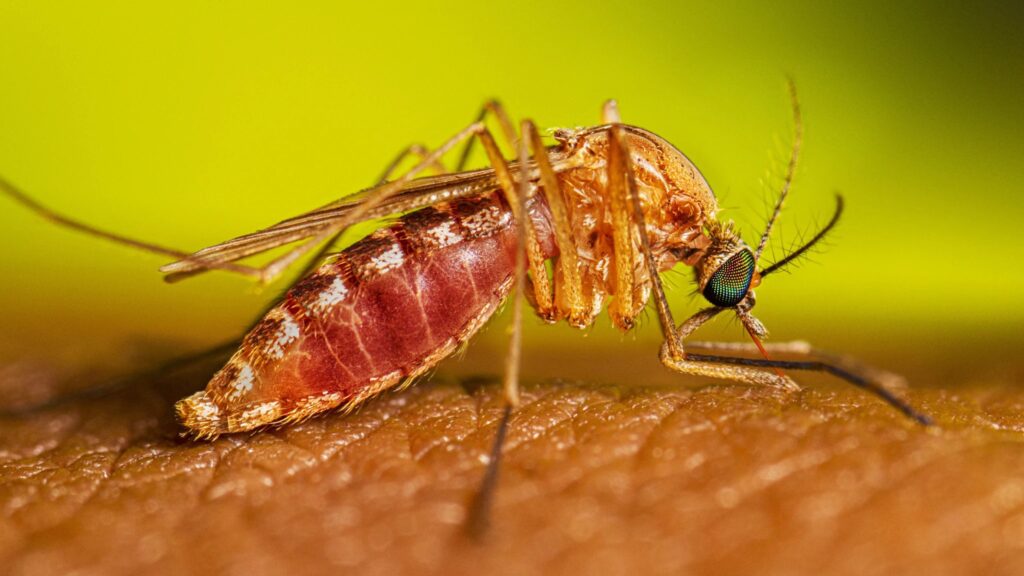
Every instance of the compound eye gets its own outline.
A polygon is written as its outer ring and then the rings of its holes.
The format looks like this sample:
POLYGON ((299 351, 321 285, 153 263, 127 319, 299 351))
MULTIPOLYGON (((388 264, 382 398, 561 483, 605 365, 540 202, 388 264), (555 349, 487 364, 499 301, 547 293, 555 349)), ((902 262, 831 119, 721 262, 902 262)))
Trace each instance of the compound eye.
POLYGON ((755 268, 755 259, 750 250, 744 249, 732 256, 717 269, 708 282, 703 293, 704 297, 713 304, 720 307, 732 307, 741 302, 749 290, 755 268))

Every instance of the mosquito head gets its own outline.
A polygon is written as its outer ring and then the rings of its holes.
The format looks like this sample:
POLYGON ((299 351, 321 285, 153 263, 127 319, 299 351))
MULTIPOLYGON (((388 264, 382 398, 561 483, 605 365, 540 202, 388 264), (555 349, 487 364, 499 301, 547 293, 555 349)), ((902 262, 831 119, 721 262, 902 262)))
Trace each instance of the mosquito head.
POLYGON ((693 256, 696 279, 700 292, 714 306, 722 308, 736 308, 741 315, 754 306, 754 295, 752 289, 757 287, 765 277, 781 269, 804 255, 823 239, 838 223, 844 208, 843 197, 836 195, 836 210, 829 221, 808 241, 779 260, 761 269, 758 268, 760 251, 754 251, 739 237, 731 223, 712 222, 707 226, 709 245, 697 255, 693 256))
POLYGON ((713 305, 724 308, 734 308, 746 299, 751 289, 759 283, 754 252, 747 246, 734 230, 731 222, 726 224, 714 222, 708 226, 710 244, 694 266, 698 287, 703 296, 713 305))

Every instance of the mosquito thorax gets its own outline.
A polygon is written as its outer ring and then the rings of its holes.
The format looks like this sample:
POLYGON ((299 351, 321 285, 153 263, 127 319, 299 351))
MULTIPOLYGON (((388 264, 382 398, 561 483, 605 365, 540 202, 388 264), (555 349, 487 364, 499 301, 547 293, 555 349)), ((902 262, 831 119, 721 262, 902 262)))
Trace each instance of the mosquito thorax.
MULTIPOLYGON (((695 164, 675 146, 657 134, 635 126, 623 125, 623 135, 630 151, 633 180, 640 198, 650 248, 659 271, 667 271, 680 262, 690 266, 708 246, 708 239, 702 231, 707 222, 714 219, 717 209, 717 202, 709 184, 695 164)), ((599 180, 604 174, 607 155, 608 125, 562 134, 564 144, 571 147, 581 164, 595 169, 599 180)))

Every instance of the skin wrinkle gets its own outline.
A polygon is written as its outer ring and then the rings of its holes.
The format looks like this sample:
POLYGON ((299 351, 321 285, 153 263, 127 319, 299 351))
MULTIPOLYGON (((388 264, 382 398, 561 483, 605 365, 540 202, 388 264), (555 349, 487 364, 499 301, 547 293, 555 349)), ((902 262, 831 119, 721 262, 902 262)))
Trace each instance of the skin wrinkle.
MULTIPOLYGON (((640 443, 637 450, 630 454, 625 454, 614 456, 603 463, 600 467, 607 469, 615 466, 624 460, 632 460, 634 465, 637 465, 639 457, 643 454, 642 447, 646 445, 661 423, 676 411, 674 410, 657 419, 654 425, 640 443)), ((567 483, 554 487, 559 492, 565 492, 578 486, 588 478, 582 472, 573 479, 567 483)), ((576 449, 580 443, 577 442, 565 447, 569 451, 576 449)), ((577 409, 577 414, 581 411, 586 409, 586 405, 582 405, 577 409)), ((575 421, 570 421, 570 428, 575 428, 575 421)), ((551 494, 556 493, 552 490, 551 494)))
MULTIPOLYGON (((382 427, 389 422, 390 419, 381 419, 376 426, 354 437, 346 443, 339 445, 332 445, 332 449, 325 452, 320 461, 326 464, 337 457, 338 453, 342 452, 357 443, 371 436, 375 433, 382 427)), ((323 420, 315 418, 307 422, 315 424, 323 421, 323 420)))
POLYGON ((465 435, 452 438, 447 435, 436 439, 424 449, 418 450, 413 450, 411 440, 410 443, 410 450, 414 462, 418 464, 432 457, 437 451, 442 449, 442 447, 450 445, 452 439, 456 442, 461 442, 465 437, 465 435))
MULTIPOLYGON (((405 458, 402 461, 414 464, 418 464, 409 433, 409 426, 405 418, 390 418, 382 428, 392 428, 396 430, 400 433, 402 442, 398 443, 403 449, 405 458)), ((370 480, 376 479, 371 477, 370 480)))
MULTIPOLYGON (((561 419, 548 419, 541 422, 542 426, 538 428, 536 424, 536 418, 531 418, 529 411, 532 405, 536 406, 537 400, 521 404, 519 412, 513 416, 514 421, 518 416, 518 423, 521 429, 524 420, 529 420, 531 424, 529 436, 521 433, 513 435, 519 440, 514 440, 511 433, 503 450, 508 454, 525 448, 538 441, 542 441, 551 431, 556 429, 562 424, 568 422, 572 419, 572 415, 561 406, 554 410, 565 416, 561 419)), ((578 409, 572 412, 577 413, 578 409)))
MULTIPOLYGON (((740 449, 730 437, 726 429, 721 428, 714 418, 703 417, 704 419, 712 428, 717 435, 725 444, 729 449, 734 457, 736 452, 740 449)), ((694 394, 691 398, 691 402, 701 399, 698 394, 694 394)), ((695 413, 700 406, 694 406, 695 413)))
MULTIPOLYGON (((954 540, 947 542, 947 546, 956 547, 973 532, 995 524, 998 520, 1008 518, 1018 514, 1024 510, 1024 501, 1022 501, 1014 506, 1008 511, 1002 514, 998 517, 993 517, 982 523, 974 527, 960 530, 958 538, 954 540)), ((995 492, 991 493, 978 504, 977 508, 988 509, 988 504, 995 492)), ((995 487, 995 491, 998 491, 999 487, 995 487)))
MULTIPOLYGON (((890 484, 898 487, 903 485, 905 480, 913 474, 919 473, 944 455, 936 452, 934 456, 921 462, 917 465, 906 468, 896 482, 890 484)), ((954 548, 959 546, 960 542, 973 533, 977 533, 976 529, 972 530, 959 530, 960 537, 947 543, 947 546, 954 548)), ((864 502, 869 502, 887 495, 886 491, 880 490, 865 494, 864 502)), ((947 509, 946 518, 959 518, 955 511, 947 509)), ((1015 507, 1015 510, 1019 510, 1024 509, 1024 501, 1022 504, 1015 507)), ((962 452, 978 446, 964 446, 962 452)), ((946 503, 947 507, 950 504, 956 505, 955 501, 954 503, 946 503)), ((958 522, 952 525, 958 527, 958 522)), ((1004 517, 1012 515, 1007 513, 1004 517)), ((996 519, 992 519, 993 524, 996 519)))
MULTIPOLYGON (((64 523, 70 520, 93 501, 96 496, 105 488, 105 483, 109 482, 120 454, 127 450, 129 446, 125 445, 120 451, 113 452, 113 457, 110 461, 110 467, 101 476, 90 483, 92 489, 85 494, 85 498, 80 500, 72 511, 68 512, 62 522, 60 522, 54 527, 58 528, 64 523)), ((87 458, 93 458, 98 455, 109 455, 112 451, 83 454, 77 457, 69 463, 59 468, 62 469, 67 469, 72 470, 76 468, 76 464, 87 458)), ((52 474, 57 468, 46 470, 52 474)), ((47 479, 43 479, 43 483, 48 485, 47 479)))
MULTIPOLYGON (((512 421, 521 427, 524 420, 528 418, 530 413, 530 409, 540 403, 549 401, 557 392, 559 387, 554 385, 551 389, 544 391, 539 396, 529 399, 524 396, 521 400, 520 408, 512 415, 512 421)), ((521 446, 529 444, 529 439, 523 440, 521 434, 509 434, 503 447, 503 452, 507 455, 514 452, 521 446)), ((564 412, 564 407, 557 406, 557 410, 564 412)))
MULTIPOLYGON (((92 502, 104 487, 104 482, 109 479, 109 471, 100 475, 100 477, 90 477, 87 483, 88 491, 84 494, 84 498, 79 499, 65 515, 65 521, 72 518, 92 502)), ((87 458, 92 458, 96 455, 89 454, 77 459, 65 468, 69 470, 76 470, 75 464, 87 458)), ((54 478, 52 473, 56 470, 51 470, 51 476, 43 480, 44 484, 49 484, 48 480, 54 478)), ((116 457, 110 460, 112 465, 116 457)))
MULTIPOLYGON (((401 422, 402 416, 406 411, 404 408, 394 415, 381 419, 377 426, 356 438, 351 442, 342 447, 334 453, 333 457, 337 458, 337 453, 346 450, 352 450, 358 447, 359 443, 371 440, 373 435, 381 431, 386 427, 395 423, 393 422, 401 422)), ((408 449, 409 454, 412 454, 411 445, 408 449)))
POLYGON ((856 446, 844 446, 844 448, 833 452, 819 451, 795 455, 780 461, 763 465, 758 469, 750 473, 739 481, 724 488, 738 493, 734 505, 741 505, 744 501, 761 493, 784 481, 792 475, 807 470, 814 469, 826 464, 836 456, 840 456, 856 449, 856 446), (773 474, 771 478, 765 479, 766 473, 770 470, 781 466, 785 469, 783 473, 773 474))
MULTIPOLYGON (((900 485, 908 476, 925 467, 931 462, 931 459, 914 464, 912 459, 911 461, 912 465, 908 466, 904 461, 899 461, 896 465, 897 469, 901 469, 903 471, 898 473, 895 478, 889 478, 884 486, 880 486, 878 491, 873 492, 863 491, 858 494, 864 498, 850 505, 859 506, 883 494, 883 490, 888 487, 900 485)), ((820 422, 816 425, 820 426, 825 422, 820 422)))
MULTIPOLYGON (((885 495, 884 488, 894 486, 898 487, 906 484, 906 480, 913 475, 920 472, 936 461, 941 458, 948 455, 937 451, 933 451, 931 456, 918 462, 911 460, 910 465, 900 462, 896 467, 896 476, 881 489, 873 492, 863 492, 863 500, 858 504, 864 504, 868 503, 872 500, 885 495)), ((966 451, 969 447, 963 447, 953 453, 966 451)))
MULTIPOLYGON (((214 461, 207 465, 199 466, 192 466, 182 469, 173 471, 165 475, 150 477, 140 477, 134 474, 131 479, 135 485, 150 483, 162 483, 176 478, 180 476, 192 474, 198 471, 208 469, 213 469, 218 465, 219 457, 213 449, 209 453, 214 454, 214 461)), ((168 453, 160 454, 160 458, 173 457, 168 453)), ((152 459, 157 461, 157 458, 152 459)))
MULTIPOLYGON (((743 501, 756 496, 784 479, 780 478, 770 483, 752 483, 754 490, 743 493, 730 505, 731 509, 741 505, 743 501)), ((721 543, 715 551, 715 555, 721 557, 733 553, 739 548, 744 547, 742 542, 731 542, 727 540, 721 543)), ((778 465, 776 461, 748 475, 747 478, 755 478, 767 467, 778 465)), ((816 469, 826 463, 828 459, 810 463, 811 465, 803 469, 816 469)), ((724 437, 725 433, 711 420, 706 420, 718 434, 724 437)), ((688 558, 683 561, 682 566, 692 566, 697 563, 688 558)), ((804 437, 809 429, 804 429, 799 436, 804 437)), ((819 426, 822 422, 812 423, 812 427, 819 426)), ((735 445, 730 443, 731 448, 735 449, 735 445)), ((718 502, 713 506, 721 506, 718 502)), ((844 451, 849 453, 852 449, 844 451)), ((717 490, 727 489, 728 487, 717 490)))
MULTIPOLYGON (((408 449, 411 461, 418 466, 421 466, 431 455, 434 451, 447 444, 451 439, 447 434, 443 434, 423 449, 416 449, 413 444, 412 437, 409 433, 409 430, 413 429, 410 423, 404 421, 402 424, 408 438, 408 449)), ((421 489, 426 484, 420 484, 421 489)))
MULTIPOLYGON (((73 424, 70 428, 66 426, 60 428, 62 434, 60 438, 56 439, 51 439, 50 447, 34 453, 22 458, 22 459, 38 457, 44 457, 62 447, 67 440, 77 435, 81 430, 83 423, 81 418, 76 418, 73 424)), ((5 461, 0 461, 0 471, 2 471, 4 466, 11 462, 19 461, 16 457, 11 460, 5 461)), ((1 453, 8 453, 4 449, 1 453)))
MULTIPOLYGON (((649 453, 652 440, 656 438, 663 427, 672 418, 685 406, 685 398, 680 398, 675 402, 673 402, 670 410, 659 418, 655 425, 649 432, 639 446, 636 454, 639 456, 649 453)), ((636 464, 639 465, 641 464, 638 457, 636 464)))

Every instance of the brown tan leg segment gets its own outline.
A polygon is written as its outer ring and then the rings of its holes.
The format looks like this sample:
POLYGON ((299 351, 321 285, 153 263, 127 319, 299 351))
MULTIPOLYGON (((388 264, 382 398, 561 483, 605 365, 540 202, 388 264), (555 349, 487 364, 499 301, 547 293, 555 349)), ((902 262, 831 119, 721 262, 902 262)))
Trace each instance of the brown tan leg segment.
POLYGON ((529 217, 519 210, 526 200, 525 194, 530 193, 529 176, 525 165, 521 165, 526 178, 518 185, 514 182, 509 168, 489 130, 483 127, 477 136, 484 147, 490 162, 495 171, 496 176, 516 220, 525 222, 525 242, 528 268, 533 287, 534 301, 538 314, 545 318, 552 316, 553 308, 551 282, 548 276, 544 258, 533 226, 529 224, 529 217), (522 194, 524 198, 518 198, 522 194))
MULTIPOLYGON (((635 276, 631 234, 634 225, 638 228, 643 264, 647 269, 661 326, 665 340, 660 353, 661 361, 668 367, 681 373, 733 380, 754 384, 775 386, 791 391, 800 389, 790 378, 752 367, 688 360, 682 343, 687 336, 722 310, 709 308, 694 315, 677 330, 664 291, 648 241, 643 213, 633 176, 628 147, 619 127, 619 115, 614 101, 608 101, 603 110, 603 119, 611 124, 609 132, 609 184, 615 236, 617 289, 621 293, 628 289, 631 296, 635 276), (620 246, 628 258, 619 256, 620 246), (627 264, 630 271, 621 270, 627 264)), ((617 298, 619 305, 616 314, 632 314, 629 319, 639 312, 632 300, 617 298)))
POLYGON ((663 364, 673 370, 685 374, 732 380, 751 384, 772 386, 791 392, 799 391, 800 387, 788 377, 782 377, 773 373, 755 368, 703 361, 696 361, 688 360, 685 355, 681 358, 673 355, 667 342, 661 348, 660 358, 663 364))
MULTIPOLYGON (((767 352, 774 354, 785 354, 795 359, 824 361, 843 368, 876 383, 880 386, 893 391, 905 389, 907 385, 906 380, 900 375, 870 366, 851 356, 835 354, 815 348, 805 341, 789 341, 791 342, 767 343, 762 344, 767 352)), ((687 343, 687 350, 702 350, 716 352, 734 352, 750 354, 755 354, 759 352, 757 346, 749 342, 712 342, 696 341, 687 343)))
POLYGON ((554 286, 555 316, 550 320, 556 320, 559 313, 564 314, 573 326, 584 326, 590 317, 590 311, 583 298, 583 289, 577 251, 563 194, 556 175, 535 125, 531 120, 523 120, 522 125, 523 142, 528 144, 539 172, 541 181, 552 217, 556 243, 559 250, 554 286), (558 306, 564 306, 564 310, 558 311, 558 306))
MULTIPOLYGON (((491 100, 485 103, 477 117, 477 122, 482 124, 486 121, 487 117, 493 115, 497 120, 508 145, 515 151, 517 137, 511 120, 504 108, 498 100, 491 100)), ((455 172, 459 172, 463 171, 468 163, 474 141, 472 140, 466 142, 462 152, 456 165, 455 172)))
POLYGON ((511 330, 503 384, 505 404, 492 447, 489 461, 479 489, 469 507, 466 527, 469 535, 478 540, 483 538, 490 526, 490 512, 496 488, 504 440, 513 410, 520 404, 519 379, 521 359, 523 303, 526 287, 526 274, 528 268, 533 280, 534 300, 540 316, 554 319, 553 294, 536 235, 526 211, 526 201, 533 188, 528 160, 532 148, 534 156, 553 216, 557 242, 561 253, 568 256, 560 261, 563 276, 569 279, 570 289, 577 296, 567 299, 572 302, 571 311, 581 307, 579 274, 566 211, 557 180, 532 122, 526 121, 522 124, 523 138, 517 141, 508 120, 499 106, 495 113, 502 119, 503 131, 517 150, 519 165, 518 182, 514 182, 509 168, 489 131, 482 127, 478 135, 513 213, 518 228, 515 275, 512 293, 512 311, 511 330))
POLYGON ((617 126, 613 125, 609 133, 608 160, 607 159, 609 207, 613 229, 613 240, 615 273, 615 295, 609 305, 609 311, 615 324, 624 329, 629 329, 638 313, 640 304, 634 293, 637 281, 636 259, 634 253, 634 216, 629 208, 628 187, 626 180, 629 168, 628 161, 617 126))
POLYGON ((609 99, 603 104, 601 117, 603 124, 621 124, 621 119, 618 108, 617 102, 613 99, 609 99))
MULTIPOLYGON (((744 382, 777 386, 787 389, 797 386, 786 377, 786 384, 778 380, 772 381, 773 374, 754 369, 761 368, 807 370, 828 373, 873 394, 921 425, 930 426, 934 424, 932 419, 906 402, 896 391, 905 388, 905 382, 900 376, 868 366, 848 356, 839 356, 816 350, 804 341, 764 345, 765 350, 796 355, 795 359, 775 360, 718 355, 697 354, 689 352, 683 361, 668 357, 665 345, 662 350, 662 361, 669 367, 684 373, 740 380, 744 382)), ((741 343, 718 343, 698 342, 689 344, 687 349, 702 349, 714 351, 754 353, 760 351, 756 345, 741 343)), ((711 308, 698 312, 679 328, 679 337, 683 339, 723 309, 711 308)))
MULTIPOLYGON (((615 122, 609 132, 609 150, 615 149, 621 161, 623 176, 623 183, 626 189, 630 220, 636 227, 643 264, 646 268, 651 285, 659 321, 663 336, 669 344, 672 355, 679 358, 683 356, 682 344, 675 334, 675 324, 649 243, 644 215, 631 163, 628 145, 622 135, 619 125, 615 122)), ((610 100, 605 106, 604 115, 608 118, 618 119, 618 111, 614 101, 610 100)))
POLYGON ((519 378, 521 359, 523 300, 526 283, 526 273, 532 227, 526 216, 526 198, 529 191, 529 168, 526 162, 527 151, 525 142, 519 142, 518 151, 520 170, 518 188, 513 184, 508 167, 488 131, 484 128, 479 136, 487 152, 514 215, 518 230, 513 288, 511 292, 512 304, 512 318, 509 344, 503 381, 504 406, 483 478, 479 488, 468 508, 466 525, 467 535, 479 542, 485 537, 490 527, 491 510, 496 490, 504 442, 512 412, 519 404, 519 378))
MULTIPOLYGON (((799 391, 799 387, 792 379, 764 370, 745 366, 690 360, 684 352, 672 350, 672 345, 667 338, 661 349, 660 358, 663 364, 673 370, 686 374, 725 379, 729 379, 752 384, 773 386, 789 391, 799 391)), ((724 310, 723 308, 708 308, 698 312, 682 323, 676 332, 676 339, 681 349, 686 338, 701 326, 724 310)))
MULTIPOLYGON (((423 145, 417 143, 409 146, 402 150, 385 169, 377 181, 378 185, 385 184, 401 164, 407 157, 414 156, 419 158, 424 161, 430 158, 430 150, 423 145)), ((447 170, 442 162, 438 159, 434 159, 429 166, 438 174, 446 174, 447 170)))

